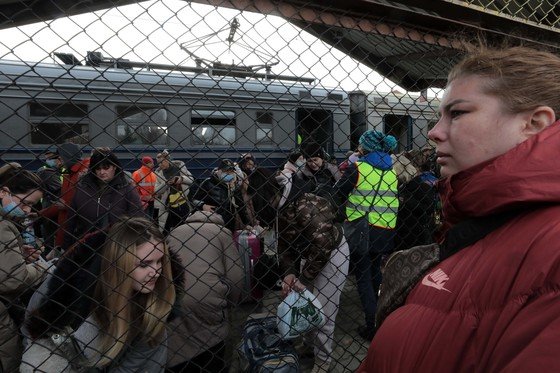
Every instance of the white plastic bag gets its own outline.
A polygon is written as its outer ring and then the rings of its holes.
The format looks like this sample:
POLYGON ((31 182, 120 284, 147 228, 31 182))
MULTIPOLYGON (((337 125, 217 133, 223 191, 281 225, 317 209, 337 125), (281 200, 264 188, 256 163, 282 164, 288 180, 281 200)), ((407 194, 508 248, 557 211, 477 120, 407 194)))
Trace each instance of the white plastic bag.
POLYGON ((295 338, 309 331, 324 325, 326 321, 325 315, 323 313, 321 304, 317 297, 307 290, 301 292, 291 291, 278 307, 278 329, 280 334, 283 339, 290 339, 295 338))

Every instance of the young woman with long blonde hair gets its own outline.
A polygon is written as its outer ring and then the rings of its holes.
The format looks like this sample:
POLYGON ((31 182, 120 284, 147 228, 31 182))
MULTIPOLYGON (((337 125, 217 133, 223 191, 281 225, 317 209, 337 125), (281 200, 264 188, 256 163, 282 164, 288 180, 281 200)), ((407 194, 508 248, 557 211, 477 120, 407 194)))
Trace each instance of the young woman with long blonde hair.
POLYGON ((160 231, 147 218, 130 218, 114 224, 107 235, 101 232, 87 237, 61 260, 46 286, 40 288, 41 294, 36 294, 36 308, 30 311, 26 320, 26 326, 31 342, 24 354, 21 368, 21 372, 38 370, 59 372, 93 368, 111 371, 163 371, 166 362, 165 323, 175 298, 168 247, 160 231))

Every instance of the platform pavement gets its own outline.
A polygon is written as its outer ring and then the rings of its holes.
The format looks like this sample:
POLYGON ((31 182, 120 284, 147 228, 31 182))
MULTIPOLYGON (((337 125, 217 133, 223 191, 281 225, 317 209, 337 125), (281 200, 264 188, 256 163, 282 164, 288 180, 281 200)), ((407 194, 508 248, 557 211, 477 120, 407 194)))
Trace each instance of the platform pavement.
MULTIPOLYGON (((340 307, 336 322, 335 339, 333 345, 333 360, 329 372, 336 373, 355 372, 359 365, 366 355, 369 343, 363 340, 357 333, 357 329, 363 322, 363 317, 353 276, 349 276, 342 293, 340 307)), ((255 313, 276 313, 276 308, 280 300, 279 292, 267 292, 261 302, 244 304, 234 310, 231 315, 232 328, 227 345, 227 354, 230 365, 229 373, 237 373, 241 371, 235 348, 239 343, 243 324, 249 315, 255 313)), ((301 373, 307 373, 311 371, 313 364, 313 358, 300 359, 301 373)))

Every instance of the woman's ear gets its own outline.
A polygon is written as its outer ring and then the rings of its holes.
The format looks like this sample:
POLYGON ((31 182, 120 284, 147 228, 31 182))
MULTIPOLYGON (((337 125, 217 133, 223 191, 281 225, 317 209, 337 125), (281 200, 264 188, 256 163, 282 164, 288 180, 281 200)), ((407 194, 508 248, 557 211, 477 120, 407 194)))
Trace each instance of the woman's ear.
POLYGON ((556 121, 556 116, 554 110, 548 106, 539 106, 531 112, 526 125, 524 129, 524 134, 528 137, 535 135, 545 129, 556 121))

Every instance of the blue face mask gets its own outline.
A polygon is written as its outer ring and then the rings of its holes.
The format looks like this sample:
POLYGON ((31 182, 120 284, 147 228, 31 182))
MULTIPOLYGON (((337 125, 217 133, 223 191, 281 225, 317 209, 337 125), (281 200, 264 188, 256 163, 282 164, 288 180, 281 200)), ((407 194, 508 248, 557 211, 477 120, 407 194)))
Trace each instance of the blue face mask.
POLYGON ((231 182, 234 178, 235 176, 232 174, 222 174, 220 178, 222 181, 227 182, 231 182))
POLYGON ((47 166, 52 167, 50 168, 55 168, 57 167, 57 163, 56 159, 47 159, 45 162, 47 166))
POLYGON ((2 211, 3 209, 4 214, 11 217, 20 218, 27 216, 27 214, 12 200, 13 201, 4 206, 2 206, 2 211))

